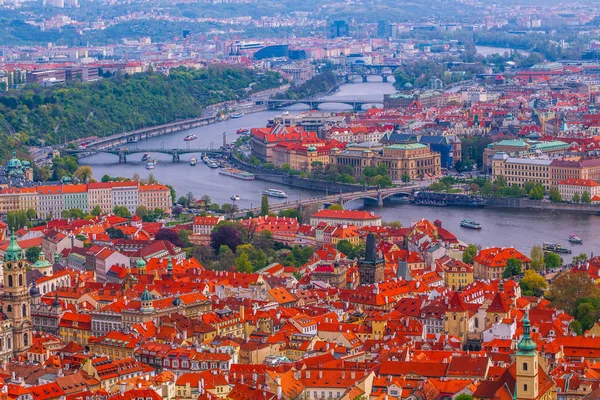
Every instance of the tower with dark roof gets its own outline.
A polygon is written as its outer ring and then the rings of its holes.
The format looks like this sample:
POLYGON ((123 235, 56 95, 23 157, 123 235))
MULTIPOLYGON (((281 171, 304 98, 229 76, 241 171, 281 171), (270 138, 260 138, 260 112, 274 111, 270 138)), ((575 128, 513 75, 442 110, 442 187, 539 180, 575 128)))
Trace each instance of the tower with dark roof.
POLYGON ((360 285, 368 285, 378 283, 382 281, 384 277, 384 259, 377 254, 375 238, 373 234, 369 233, 367 236, 365 257, 359 260, 358 265, 360 280, 360 285))

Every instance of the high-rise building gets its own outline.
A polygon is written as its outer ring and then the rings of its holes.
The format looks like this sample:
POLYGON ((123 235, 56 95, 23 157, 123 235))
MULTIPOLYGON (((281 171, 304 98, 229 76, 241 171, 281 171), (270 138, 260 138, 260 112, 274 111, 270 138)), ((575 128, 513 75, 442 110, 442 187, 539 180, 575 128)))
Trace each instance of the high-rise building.
POLYGON ((332 38, 343 37, 347 37, 350 35, 349 26, 347 22, 342 20, 335 20, 329 27, 329 36, 332 38))
POLYGON ((360 281, 360 285, 368 285, 378 283, 382 281, 384 277, 384 259, 377 252, 374 234, 370 233, 367 235, 366 246, 366 253, 364 258, 360 259, 358 265, 360 281))

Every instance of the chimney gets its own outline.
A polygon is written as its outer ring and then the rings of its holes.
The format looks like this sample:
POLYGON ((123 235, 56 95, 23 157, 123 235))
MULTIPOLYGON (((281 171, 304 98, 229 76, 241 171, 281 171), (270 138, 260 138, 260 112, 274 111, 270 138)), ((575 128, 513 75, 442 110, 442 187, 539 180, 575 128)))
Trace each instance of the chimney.
POLYGON ((319 379, 322 379, 323 375, 322 370, 319 370, 319 379))
POLYGON ((245 307, 242 305, 240 305, 239 310, 240 317, 240 321, 244 321, 245 317, 245 307))
POLYGON ((277 399, 280 400, 282 399, 282 393, 281 378, 279 375, 276 377, 277 391, 277 399))

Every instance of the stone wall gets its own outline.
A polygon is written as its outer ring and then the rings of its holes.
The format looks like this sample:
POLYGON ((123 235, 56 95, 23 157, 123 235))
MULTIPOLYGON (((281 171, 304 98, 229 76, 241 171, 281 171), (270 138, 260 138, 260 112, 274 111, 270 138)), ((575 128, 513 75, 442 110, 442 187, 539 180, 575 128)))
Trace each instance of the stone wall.
POLYGON ((486 197, 486 207, 524 208, 529 209, 553 210, 589 213, 600 209, 600 205, 577 204, 563 203, 555 203, 547 201, 536 200, 532 200, 524 198, 508 198, 486 197))

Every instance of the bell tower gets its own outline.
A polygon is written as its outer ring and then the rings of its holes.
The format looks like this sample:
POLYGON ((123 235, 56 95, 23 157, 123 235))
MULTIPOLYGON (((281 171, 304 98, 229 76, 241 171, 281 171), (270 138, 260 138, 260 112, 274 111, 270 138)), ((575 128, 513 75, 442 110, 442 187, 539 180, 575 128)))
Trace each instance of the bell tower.
POLYGON ((539 394, 538 380, 539 364, 538 353, 536 349, 538 345, 530 338, 530 327, 529 312, 527 312, 523 321, 523 336, 518 345, 518 350, 516 356, 516 385, 515 389, 517 399, 521 399, 528 400, 537 398, 539 394))
POLYGON ((14 232, 10 236, 10 243, 6 251, 3 267, 4 279, 4 292, 2 296, 2 310, 13 323, 13 346, 14 354, 18 354, 26 350, 31 346, 32 340, 32 324, 30 310, 30 294, 27 288, 26 276, 27 268, 27 263, 22 257, 22 250, 18 244, 14 232))

